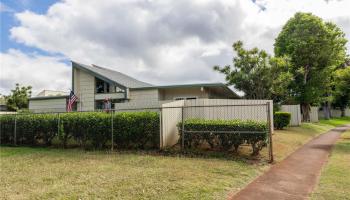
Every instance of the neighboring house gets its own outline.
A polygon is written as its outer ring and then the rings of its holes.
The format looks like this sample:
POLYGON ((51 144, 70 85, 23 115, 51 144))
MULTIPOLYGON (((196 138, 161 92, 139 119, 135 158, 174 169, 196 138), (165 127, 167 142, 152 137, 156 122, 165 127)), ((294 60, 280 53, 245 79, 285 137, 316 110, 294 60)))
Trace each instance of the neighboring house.
POLYGON ((64 96, 68 95, 67 92, 63 91, 48 90, 44 90, 42 91, 35 96, 37 97, 41 97, 56 96, 64 96))
POLYGON ((29 110, 36 112, 64 112, 66 111, 66 107, 68 96, 68 92, 61 91, 47 90, 43 90, 34 97, 29 98, 29 110))
MULTIPOLYGON (((75 62, 72 62, 72 88, 77 97, 79 98, 73 110, 82 111, 91 111, 105 108, 105 99, 109 99, 112 103, 112 108, 117 109, 132 104, 140 107, 159 106, 164 102, 186 99, 236 99, 240 97, 223 83, 205 83, 197 84, 169 85, 157 86, 137 80, 129 76, 122 73, 95 65, 87 65, 75 62)), ((65 110, 68 95, 59 94, 58 96, 37 96, 30 99, 29 109, 35 111, 60 111, 65 110)))
POLYGON ((8 109, 7 108, 6 101, 4 96, 0 95, 0 111, 7 111, 8 109))

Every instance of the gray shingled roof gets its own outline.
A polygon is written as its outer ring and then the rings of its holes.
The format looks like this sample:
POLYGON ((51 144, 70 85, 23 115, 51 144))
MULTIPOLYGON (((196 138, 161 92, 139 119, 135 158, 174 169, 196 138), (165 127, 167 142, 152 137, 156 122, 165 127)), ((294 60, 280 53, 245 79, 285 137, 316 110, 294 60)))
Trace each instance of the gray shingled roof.
POLYGON ((96 75, 102 76, 102 78, 104 78, 108 80, 129 88, 152 87, 154 85, 140 81, 122 73, 112 70, 95 65, 87 65, 75 62, 72 62, 74 66, 82 68, 96 75))
POLYGON ((155 86, 151 84, 140 81, 122 73, 109 69, 98 66, 93 64, 91 65, 87 65, 79 63, 72 61, 73 68, 74 67, 76 67, 86 71, 92 74, 98 78, 103 79, 106 81, 113 82, 127 88, 134 89, 142 90, 146 89, 150 89, 173 88, 177 88, 200 87, 216 87, 223 88, 226 92, 230 93, 234 96, 239 97, 239 95, 238 95, 224 84, 222 83, 203 83, 191 84, 175 85, 171 85, 155 86))

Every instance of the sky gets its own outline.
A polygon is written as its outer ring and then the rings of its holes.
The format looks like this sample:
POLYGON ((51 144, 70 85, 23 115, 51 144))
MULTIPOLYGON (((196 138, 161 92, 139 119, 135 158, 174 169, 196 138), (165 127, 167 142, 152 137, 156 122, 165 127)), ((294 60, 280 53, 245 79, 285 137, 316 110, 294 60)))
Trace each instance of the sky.
MULTIPOLYGON (((0 94, 8 94, 16 83, 32 86, 34 95, 44 89, 69 91, 71 84, 71 60, 87 64, 94 64, 116 70, 134 77, 142 81, 157 85, 179 84, 213 82, 225 82, 224 76, 212 70, 213 65, 222 65, 232 64, 233 53, 232 48, 233 41, 241 40, 247 48, 257 47, 265 50, 272 54, 274 41, 284 24, 297 12, 311 12, 327 21, 335 22, 346 34, 346 38, 350 40, 350 0, 310 0, 306 1, 288 0, 165 0, 59 0, 0 0, 1 25, 0 62, 0 94)), ((350 41, 346 48, 350 49, 350 41)))

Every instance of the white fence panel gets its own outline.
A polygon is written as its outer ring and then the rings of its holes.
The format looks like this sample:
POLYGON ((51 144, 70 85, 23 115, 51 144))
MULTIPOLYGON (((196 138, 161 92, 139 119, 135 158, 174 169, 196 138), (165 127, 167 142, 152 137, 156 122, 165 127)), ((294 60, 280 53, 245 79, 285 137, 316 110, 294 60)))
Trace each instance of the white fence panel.
POLYGON ((310 114, 310 122, 317 122, 319 121, 318 114, 318 109, 320 108, 316 107, 311 107, 310 114))
POLYGON ((345 111, 345 116, 350 116, 350 109, 348 107, 345 111))
MULTIPOLYGON (((335 109, 331 109, 331 117, 341 117, 341 110, 335 109)), ((321 110, 319 112, 319 119, 324 119, 325 117, 324 112, 325 111, 321 110)), ((346 109, 345 110, 345 116, 350 116, 350 109, 348 108, 346 109)))
POLYGON ((341 110, 339 110, 331 109, 331 116, 334 117, 341 117, 341 110))
POLYGON ((272 100, 237 100, 215 99, 197 99, 195 100, 184 100, 167 103, 162 105, 162 121, 161 148, 163 147, 175 145, 178 141, 179 137, 179 133, 177 125, 182 119, 182 108, 183 110, 184 120, 190 118, 213 119, 227 119, 225 120, 233 119, 250 120, 263 121, 267 122, 267 103, 270 102, 270 111, 271 127, 273 127, 273 107, 272 100), (236 106, 227 106, 229 105, 238 105, 236 106))
POLYGON ((301 109, 299 104, 295 105, 283 105, 281 106, 281 110, 284 112, 289 112, 291 113, 291 117, 290 126, 300 126, 301 124, 301 117, 302 119, 301 113, 301 109))
POLYGON ((184 100, 179 100, 181 101, 176 101, 168 103, 166 103, 162 105, 161 119, 161 130, 162 130, 160 138, 160 146, 161 148, 174 145, 178 142, 179 136, 179 132, 177 126, 177 124, 181 121, 182 117, 182 108, 184 105, 184 100))
POLYGON ((219 99, 197 99, 195 100, 185 100, 185 106, 209 106, 207 107, 190 107, 185 109, 184 117, 189 118, 193 118, 216 119, 234 119, 249 120, 266 121, 267 119, 266 114, 267 110, 264 105, 256 105, 259 104, 267 104, 267 102, 270 102, 271 122, 273 128, 273 106, 272 100, 241 100, 219 99), (226 106, 228 105, 241 105, 239 106, 226 106))

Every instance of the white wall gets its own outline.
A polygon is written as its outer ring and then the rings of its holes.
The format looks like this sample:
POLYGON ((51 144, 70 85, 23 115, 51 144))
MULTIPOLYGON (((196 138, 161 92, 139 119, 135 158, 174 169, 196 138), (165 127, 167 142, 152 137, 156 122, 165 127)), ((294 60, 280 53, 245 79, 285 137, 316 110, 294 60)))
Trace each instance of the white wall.
POLYGON ((56 98, 54 99, 33 99, 29 100, 29 110, 30 110, 34 112, 65 112, 66 110, 66 98, 56 98))
POLYGON ((95 106, 95 101, 94 97, 95 93, 95 77, 82 70, 74 68, 74 91, 75 93, 78 97, 79 98, 77 106, 78 111, 90 111, 94 110, 95 106))
POLYGON ((281 107, 281 111, 285 112, 289 112, 291 113, 291 117, 290 126, 297 126, 301 125, 301 117, 302 119, 301 113, 301 109, 299 104, 295 105, 282 105, 281 107))
POLYGON ((123 103, 115 103, 114 105, 116 110, 121 109, 137 109, 152 108, 157 109, 161 108, 163 104, 172 102, 174 101, 142 101, 140 100, 136 101, 137 100, 123 103))

